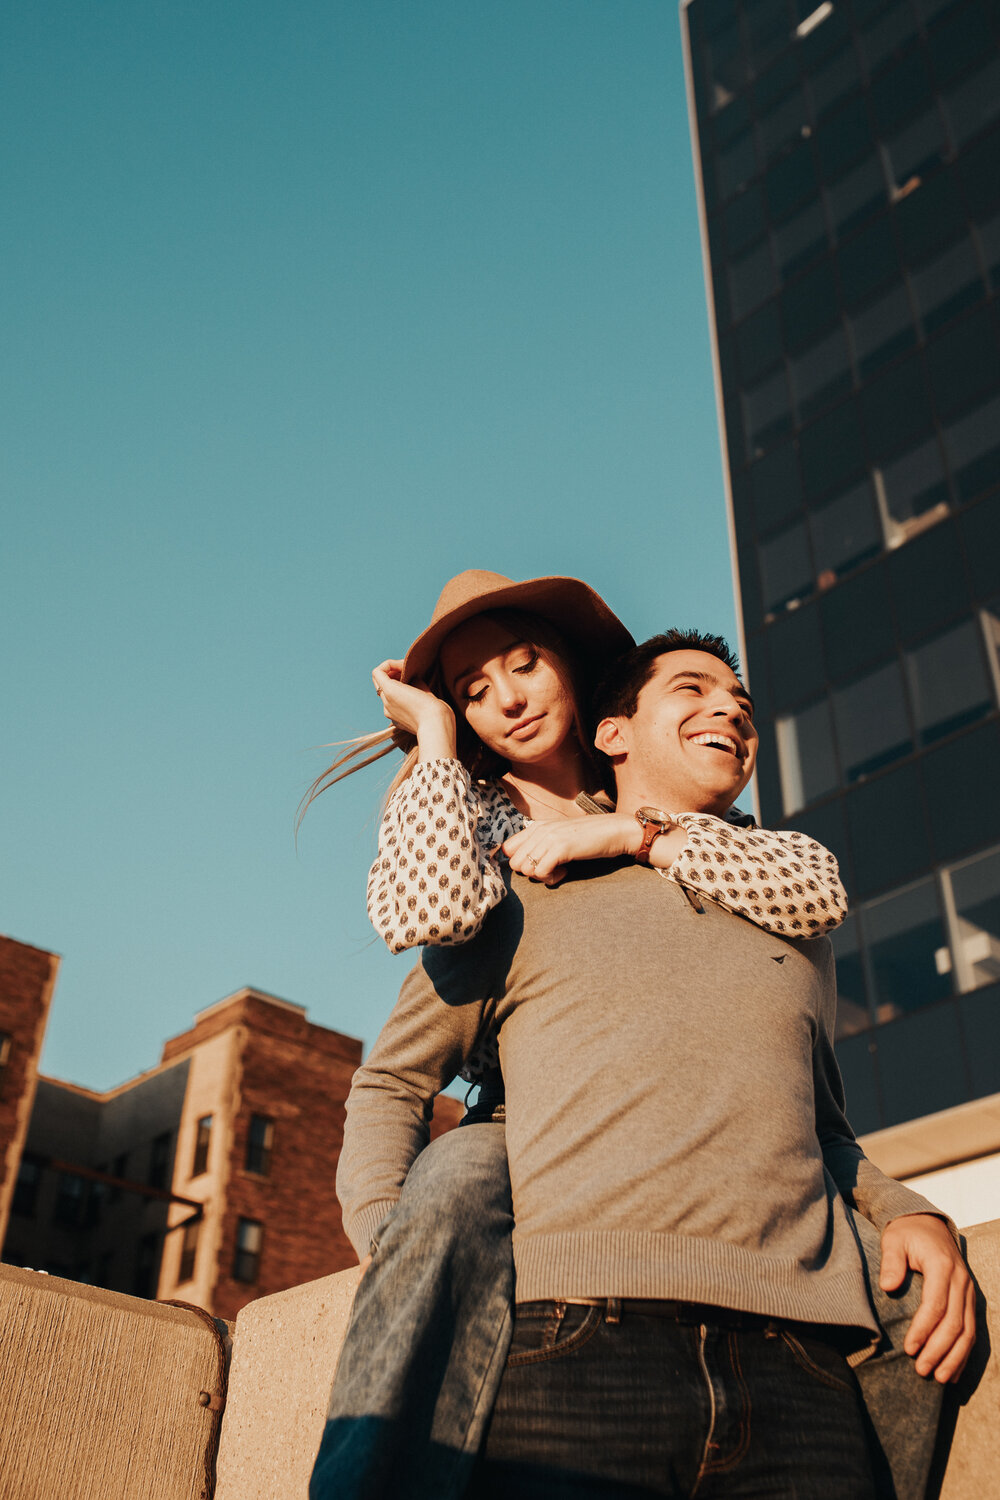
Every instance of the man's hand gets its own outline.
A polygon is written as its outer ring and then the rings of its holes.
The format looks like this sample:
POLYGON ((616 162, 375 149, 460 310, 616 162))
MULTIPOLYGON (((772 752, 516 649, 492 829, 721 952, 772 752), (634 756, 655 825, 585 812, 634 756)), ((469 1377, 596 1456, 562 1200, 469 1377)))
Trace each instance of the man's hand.
POLYGON ((975 1342, 975 1288, 963 1259, 944 1221, 934 1215, 917 1213, 892 1220, 882 1233, 880 1287, 889 1293, 900 1286, 909 1267, 922 1273, 924 1280, 922 1299, 904 1341, 905 1353, 915 1357, 915 1369, 920 1376, 933 1376, 940 1383, 957 1382, 975 1342))

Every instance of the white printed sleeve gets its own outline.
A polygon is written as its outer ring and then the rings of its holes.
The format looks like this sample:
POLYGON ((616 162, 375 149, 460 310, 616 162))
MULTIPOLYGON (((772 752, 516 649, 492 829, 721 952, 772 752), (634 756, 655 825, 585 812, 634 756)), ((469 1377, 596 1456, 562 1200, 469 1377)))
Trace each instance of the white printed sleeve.
POLYGON ((753 922, 766 931, 790 938, 812 938, 827 934, 842 923, 847 913, 847 900, 834 854, 802 832, 744 827, 707 813, 679 814, 677 821, 688 831, 688 843, 666 873, 684 887, 753 922))
POLYGON ((410 777, 396 790, 387 807, 379 831, 378 854, 369 874, 367 908, 372 925, 394 954, 421 945, 450 945, 463 943, 479 931, 488 912, 504 898, 506 885, 493 850, 525 823, 497 783, 476 784, 458 759, 439 759, 418 763, 410 777))

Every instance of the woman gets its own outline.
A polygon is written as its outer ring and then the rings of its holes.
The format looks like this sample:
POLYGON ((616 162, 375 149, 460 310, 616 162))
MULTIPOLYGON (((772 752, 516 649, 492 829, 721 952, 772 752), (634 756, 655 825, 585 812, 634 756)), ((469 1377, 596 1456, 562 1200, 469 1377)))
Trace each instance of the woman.
MULTIPOLYGON (((429 626, 414 642, 402 663, 385 661, 372 675, 387 717, 412 748, 390 794, 369 883, 369 913, 391 950, 467 941, 505 894, 499 848, 518 872, 555 884, 570 859, 634 855, 643 833, 630 816, 587 816, 600 805, 578 795, 600 792, 600 776, 580 714, 583 695, 608 660, 631 644, 631 637, 595 593, 575 579, 537 579, 518 584, 493 573, 471 572, 453 578, 442 593, 429 626)), ((460 1129, 440 1138, 419 1157, 396 1208, 373 1236, 374 1263, 361 1282, 310 1492, 313 1498, 386 1493, 461 1495, 493 1404, 509 1341, 513 1284, 509 1231, 512 1222, 503 1135, 503 1094, 494 1038, 485 1036, 462 1076, 481 1085, 479 1101, 460 1129)), ((704 895, 783 936, 815 936, 839 924, 847 908, 833 856, 800 834, 764 832, 701 814, 681 814, 678 828, 654 841, 649 858, 697 900, 704 895), (765 882, 780 870, 780 898, 757 912, 720 873, 733 858, 759 865, 765 882)), ((316 781, 311 797, 339 778, 351 756, 374 749, 387 735, 369 737, 316 781)))

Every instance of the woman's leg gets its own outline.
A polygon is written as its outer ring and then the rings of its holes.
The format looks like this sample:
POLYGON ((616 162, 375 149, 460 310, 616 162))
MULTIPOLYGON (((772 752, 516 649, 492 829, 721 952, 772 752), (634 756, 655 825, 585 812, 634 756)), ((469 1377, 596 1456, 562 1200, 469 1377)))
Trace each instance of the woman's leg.
POLYGON ((436 1139, 421 1154, 409 1173, 398 1205, 378 1231, 373 1260, 358 1289, 309 1491, 310 1500, 367 1500, 384 1495, 445 1499, 462 1494, 478 1451, 504 1367, 511 1332, 513 1269, 510 1235, 513 1223, 503 1124, 479 1123, 463 1126, 436 1139))
POLYGON ((900 1500, 924 1500, 941 1412, 944 1388, 932 1378, 917 1376, 913 1360, 903 1349, 903 1340, 921 1299, 923 1279, 919 1273, 909 1272, 899 1291, 890 1294, 880 1290, 880 1234, 863 1216, 852 1212, 855 1229, 863 1249, 870 1294, 884 1336, 877 1353, 855 1370, 875 1439, 877 1465, 883 1459, 880 1492, 900 1500))

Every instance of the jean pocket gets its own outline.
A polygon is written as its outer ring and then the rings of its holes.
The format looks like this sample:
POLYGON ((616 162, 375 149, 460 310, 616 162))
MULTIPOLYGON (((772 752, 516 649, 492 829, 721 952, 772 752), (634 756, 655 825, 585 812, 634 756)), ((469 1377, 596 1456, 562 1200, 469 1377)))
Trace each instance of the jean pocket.
POLYGON ((554 1302, 528 1304, 517 1308, 513 1335, 507 1363, 510 1368, 556 1359, 572 1353, 584 1346, 601 1326, 604 1312, 603 1307, 554 1302))
POLYGON ((792 1334, 783 1328, 780 1336, 799 1368, 827 1387, 853 1393, 854 1387, 849 1368, 843 1355, 834 1347, 822 1338, 792 1334))

